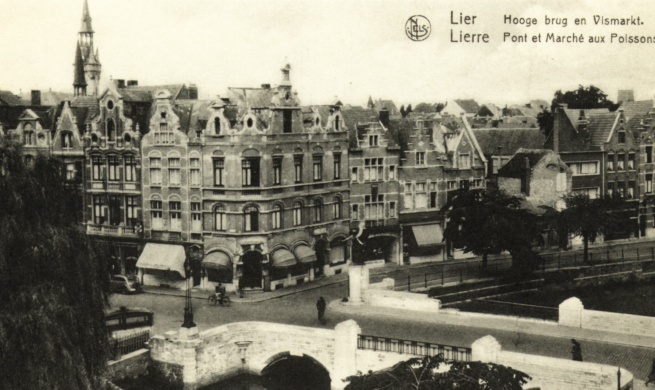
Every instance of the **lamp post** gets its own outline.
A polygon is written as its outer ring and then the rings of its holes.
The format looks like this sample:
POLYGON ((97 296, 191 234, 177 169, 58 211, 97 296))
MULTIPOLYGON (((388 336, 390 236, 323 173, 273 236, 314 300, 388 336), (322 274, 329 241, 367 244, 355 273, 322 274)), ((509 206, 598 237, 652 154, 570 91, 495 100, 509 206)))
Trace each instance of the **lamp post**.
POLYGON ((617 390, 621 390, 621 373, 620 368, 619 366, 617 373, 617 390))
POLYGON ((191 266, 188 257, 184 264, 185 269, 186 287, 185 301, 184 316, 184 321, 182 327, 190 329, 196 327, 196 325, 193 320, 193 312, 190 287, 191 266))

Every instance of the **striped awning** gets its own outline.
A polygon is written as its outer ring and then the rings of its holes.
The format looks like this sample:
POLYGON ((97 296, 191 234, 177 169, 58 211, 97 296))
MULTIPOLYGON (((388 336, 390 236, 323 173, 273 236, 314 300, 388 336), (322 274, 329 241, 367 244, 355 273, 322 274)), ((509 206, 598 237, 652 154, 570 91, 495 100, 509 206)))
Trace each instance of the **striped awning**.
POLYGON ((424 225, 412 226, 412 230, 417 243, 419 247, 431 246, 436 245, 443 245, 443 231, 440 225, 436 224, 432 224, 428 225, 424 225))
POLYGON ((184 265, 186 258, 184 247, 180 245, 176 245, 152 243, 147 243, 136 264, 137 268, 164 270, 177 272, 183 279, 186 273, 185 270, 184 265))
POLYGON ((225 269, 232 270, 232 262, 229 256, 223 252, 219 251, 215 251, 206 255, 201 265, 206 268, 217 269, 225 269))
POLYGON ((317 259, 315 251, 305 245, 299 245, 294 249, 294 253, 298 261, 303 264, 310 263, 317 261, 317 259))
POLYGON ((296 259, 292 253, 286 249, 280 248, 282 249, 278 249, 271 254, 272 266, 278 268, 283 268, 290 267, 298 263, 297 262, 296 259))

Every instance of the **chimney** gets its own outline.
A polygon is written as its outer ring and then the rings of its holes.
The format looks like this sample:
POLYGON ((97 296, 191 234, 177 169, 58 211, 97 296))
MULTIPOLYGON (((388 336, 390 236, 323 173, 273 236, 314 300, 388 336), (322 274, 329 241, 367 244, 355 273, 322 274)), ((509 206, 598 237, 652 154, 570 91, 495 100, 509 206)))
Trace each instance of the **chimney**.
POLYGON ((524 172, 521 182, 522 186, 521 191, 527 196, 531 195, 530 194, 530 182, 531 170, 529 157, 525 156, 527 157, 524 157, 524 172))
POLYGON ((586 138, 590 137, 587 131, 588 122, 585 116, 585 114, 584 110, 580 110, 580 112, 578 120, 578 127, 577 125, 578 132, 582 133, 585 138, 586 138))
POLYGON ((291 68, 290 64, 288 64, 281 68, 282 76, 282 80, 280 84, 282 86, 289 86, 291 85, 290 80, 290 72, 291 68))
POLYGON ((123 79, 115 79, 114 81, 117 88, 125 88, 125 80, 123 79))
POLYGON ((553 127, 553 150, 555 153, 559 153, 559 129, 565 121, 565 114, 563 110, 567 108, 567 104, 560 104, 555 110, 554 114, 553 127))
POLYGON ((382 110, 379 111, 379 119, 383 126, 388 129, 390 120, 389 117, 390 114, 386 107, 383 107, 382 110))
POLYGON ((34 106, 39 106, 42 104, 41 99, 41 91, 39 90, 32 90, 31 93, 31 105, 34 106))
POLYGON ((188 88, 189 99, 193 100, 197 100, 198 98, 198 85, 191 83, 188 88))
POLYGON ((127 86, 130 87, 134 86, 138 86, 138 80, 128 80, 127 82, 127 86))
POLYGON ((269 89, 271 88, 271 84, 265 83, 266 84, 261 84, 261 88, 264 89, 269 89))

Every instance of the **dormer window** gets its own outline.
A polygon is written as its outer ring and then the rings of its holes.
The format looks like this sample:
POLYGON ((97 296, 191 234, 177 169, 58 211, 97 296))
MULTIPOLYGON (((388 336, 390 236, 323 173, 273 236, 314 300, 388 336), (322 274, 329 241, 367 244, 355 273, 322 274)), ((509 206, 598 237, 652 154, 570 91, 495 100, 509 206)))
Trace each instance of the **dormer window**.
POLYGON ((618 143, 625 144, 626 142, 626 133, 624 129, 620 129, 618 133, 618 143))
POLYGON ((215 117, 214 120, 214 126, 215 134, 218 135, 221 133, 221 121, 219 117, 215 117))
POLYGON ((165 112, 161 112, 161 119, 164 120, 167 118, 167 113, 165 112))
POLYGON ((72 134, 69 132, 62 132, 61 136, 62 144, 62 148, 67 149, 72 148, 72 134))
POLYGON ((315 119, 315 125, 318 126, 320 125, 320 119, 321 118, 317 117, 315 119))
POLYGON ((289 91, 288 90, 285 94, 285 100, 288 100, 286 101, 290 100, 291 95, 289 91))
POLYGON ((341 130, 340 129, 340 116, 337 115, 335 118, 334 123, 334 129, 337 131, 341 130))
POLYGON ((109 141, 115 141, 116 135, 115 123, 114 123, 113 119, 109 119, 106 124, 106 130, 107 136, 109 141))
POLYGON ((369 146, 378 146, 379 135, 369 135, 369 146))
POLYGON ((106 105, 108 110, 113 110, 114 106, 114 102, 112 100, 108 100, 106 105))
POLYGON ((246 122, 246 126, 249 128, 252 128, 254 124, 254 122, 252 118, 248 118, 246 122))

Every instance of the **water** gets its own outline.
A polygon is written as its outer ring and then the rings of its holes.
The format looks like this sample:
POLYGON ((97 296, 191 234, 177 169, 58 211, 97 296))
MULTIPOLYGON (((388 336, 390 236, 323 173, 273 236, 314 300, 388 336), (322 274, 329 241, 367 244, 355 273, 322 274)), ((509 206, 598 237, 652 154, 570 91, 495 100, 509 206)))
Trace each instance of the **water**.
POLYGON ((250 374, 241 374, 226 380, 204 387, 198 390, 265 390, 265 387, 261 383, 261 378, 258 376, 250 374))

